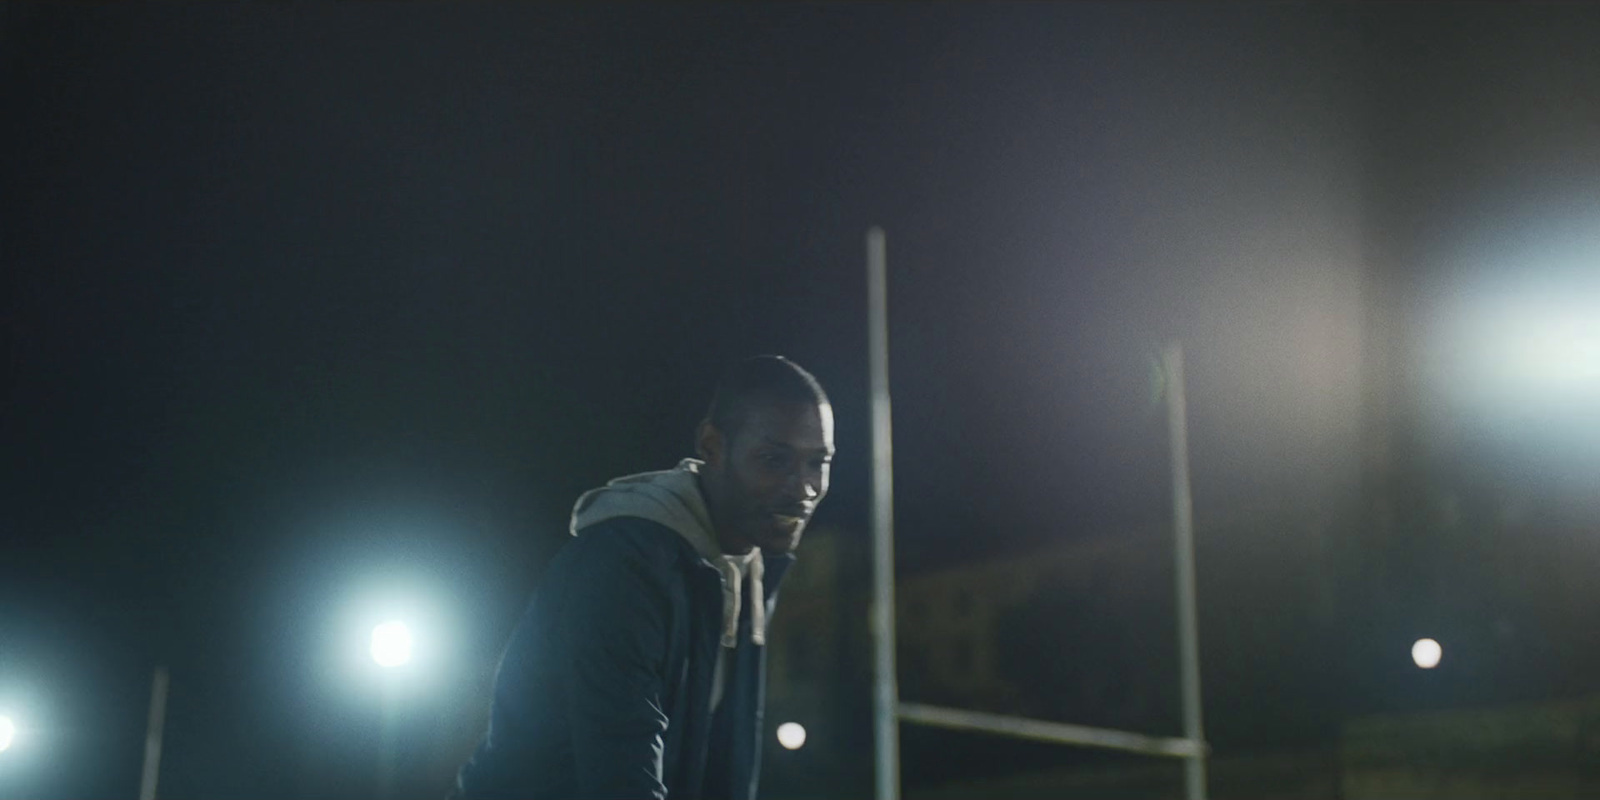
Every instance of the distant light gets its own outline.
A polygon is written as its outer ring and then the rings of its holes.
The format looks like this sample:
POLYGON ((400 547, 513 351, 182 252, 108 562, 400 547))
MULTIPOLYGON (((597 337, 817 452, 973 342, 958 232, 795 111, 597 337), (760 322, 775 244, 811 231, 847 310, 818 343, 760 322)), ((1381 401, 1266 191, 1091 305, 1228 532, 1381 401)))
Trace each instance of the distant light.
POLYGON ((388 621, 377 626, 372 630, 371 643, 371 655, 375 662, 384 667, 389 668, 403 665, 410 661, 412 655, 413 641, 411 633, 404 623, 397 621, 388 621))
POLYGON ((1561 313, 1546 309, 1542 314, 1529 314, 1521 320, 1521 328, 1509 332, 1499 351, 1507 372, 1528 385, 1568 388, 1593 387, 1596 381, 1600 381, 1600 319, 1589 314, 1561 313))
POLYGON ((781 746, 789 750, 797 750, 805 744, 807 734, 805 729, 802 725, 792 722, 780 724, 776 732, 777 738, 781 746))
POLYGON ((1502 280, 1458 291, 1454 307, 1442 310, 1434 324, 1439 327, 1428 344, 1429 358, 1440 365, 1438 391, 1454 403, 1464 402, 1499 409, 1492 417, 1522 418, 1531 404, 1560 409, 1574 401, 1586 403, 1600 397, 1600 314, 1595 305, 1600 299, 1600 284, 1589 278, 1535 280, 1518 275, 1516 284, 1502 280))
POLYGON ((0 751, 4 751, 10 748, 14 740, 16 731, 16 726, 11 718, 4 716, 0 716, 0 751))
POLYGON ((1431 669, 1439 665, 1442 655, 1442 647, 1438 642, 1430 638, 1423 638, 1414 643, 1411 652, 1414 663, 1419 667, 1425 669, 1431 669))

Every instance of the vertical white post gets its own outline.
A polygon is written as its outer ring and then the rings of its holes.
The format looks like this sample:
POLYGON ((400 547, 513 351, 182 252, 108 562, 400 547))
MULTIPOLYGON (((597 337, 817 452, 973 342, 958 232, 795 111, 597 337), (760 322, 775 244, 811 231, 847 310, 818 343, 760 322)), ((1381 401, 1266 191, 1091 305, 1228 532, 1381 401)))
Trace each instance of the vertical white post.
POLYGON ((397 753, 399 699, 397 683, 397 677, 390 673, 382 676, 379 739, 375 800, 391 800, 394 796, 397 753))
POLYGON ((169 673, 165 667, 157 667, 153 673, 150 704, 147 722, 147 731, 139 797, 143 800, 154 800, 156 794, 163 739, 165 715, 169 684, 169 673))
POLYGON ((875 719, 876 800, 899 800, 898 697, 895 657, 895 628, 891 412, 889 391, 886 262, 886 239, 883 229, 874 226, 867 233, 869 356, 873 467, 873 592, 871 624, 875 653, 874 715, 875 719))
POLYGON ((1187 435, 1185 385, 1181 344, 1174 342, 1163 348, 1162 362, 1169 428, 1175 538, 1175 561, 1183 720, 1185 737, 1196 745, 1194 754, 1185 759, 1186 800, 1206 800, 1206 771, 1201 704, 1196 603, 1194 543, 1187 435))

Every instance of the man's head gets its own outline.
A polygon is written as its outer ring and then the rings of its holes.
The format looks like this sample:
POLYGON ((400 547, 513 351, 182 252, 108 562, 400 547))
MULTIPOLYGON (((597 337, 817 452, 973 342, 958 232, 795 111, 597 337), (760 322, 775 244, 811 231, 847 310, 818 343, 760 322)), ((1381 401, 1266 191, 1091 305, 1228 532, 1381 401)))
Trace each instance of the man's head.
POLYGON ((705 464, 700 481, 723 551, 740 554, 754 547, 776 552, 791 552, 799 543, 804 527, 828 489, 830 464, 834 452, 832 408, 825 393, 812 374, 780 356, 761 356, 737 362, 720 381, 705 419, 697 430, 696 451, 705 464))

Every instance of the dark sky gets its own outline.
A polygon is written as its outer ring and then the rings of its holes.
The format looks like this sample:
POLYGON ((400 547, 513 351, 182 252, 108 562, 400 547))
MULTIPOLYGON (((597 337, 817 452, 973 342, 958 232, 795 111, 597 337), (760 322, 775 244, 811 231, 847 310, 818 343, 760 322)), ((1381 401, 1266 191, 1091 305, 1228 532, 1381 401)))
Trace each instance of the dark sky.
POLYGON ((1345 11, 1290 6, 882 5, 767 6, 319 5, 6 5, 4 11, 6 471, 0 497, 0 667, 90 770, 45 769, 25 784, 70 796, 132 793, 148 668, 170 663, 189 700, 175 700, 175 740, 217 757, 174 760, 176 787, 245 797, 271 760, 241 753, 297 740, 295 713, 331 691, 307 677, 363 587, 393 581, 449 598, 463 664, 491 660, 578 492, 620 473, 666 467, 683 455, 718 370, 735 357, 778 351, 813 369, 833 395, 840 424, 836 486, 818 521, 861 536, 868 521, 863 232, 876 223, 889 231, 900 566, 910 571, 1067 538, 1160 524, 1168 516, 1164 421, 1150 394, 1150 357, 1169 336, 1188 344, 1200 513, 1279 503, 1342 508, 1360 483, 1363 354, 1372 352, 1363 206, 1375 151, 1397 161, 1424 144, 1374 150, 1372 41, 1345 11), (256 728, 219 734, 220 707, 256 728))
MULTIPOLYGON (((282 6, 7 6, 8 374, 5 597, 6 664, 85 770, 42 772, 35 785, 103 796, 133 785, 148 668, 165 662, 176 674, 169 779, 172 790, 240 794, 307 728, 361 739, 359 723, 307 723, 304 706, 358 707, 312 677, 368 585, 405 584, 447 599, 464 664, 491 660, 578 492, 620 473, 667 466, 683 454, 718 369, 740 355, 781 351, 815 371, 837 400, 841 454, 834 494, 818 521, 861 534, 867 525, 863 233, 873 223, 890 231, 902 566, 907 568, 1164 519, 1164 432, 1149 389, 1149 357, 1167 336, 1260 344, 1274 324, 1304 339, 1353 318, 1353 270, 1314 263, 1318 251, 1338 251, 1348 143, 1322 132, 1350 91, 1346 77, 1316 66, 1345 46, 1327 20, 1303 11, 1012 6, 724 7, 282 6), (1272 265, 1227 262, 1241 248, 1298 261, 1272 265), (1331 315, 1295 331, 1294 308, 1315 302, 1331 315), (1287 191, 1334 211, 1316 218, 1280 200, 1287 191)), ((1217 437, 1230 491, 1250 493, 1304 453, 1217 437)), ((1284 383, 1264 369, 1208 374, 1206 349, 1193 348, 1197 406, 1210 386, 1284 383)), ((1349 425, 1337 406, 1317 424, 1349 425)))

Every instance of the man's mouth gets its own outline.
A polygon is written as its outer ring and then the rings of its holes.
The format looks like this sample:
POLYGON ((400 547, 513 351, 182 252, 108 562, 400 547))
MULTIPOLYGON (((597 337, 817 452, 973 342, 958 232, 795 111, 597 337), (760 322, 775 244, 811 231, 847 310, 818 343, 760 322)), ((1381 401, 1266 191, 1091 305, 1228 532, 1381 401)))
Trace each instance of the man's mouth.
POLYGON ((806 518, 805 513, 779 512, 773 512, 770 517, 780 525, 784 527, 794 527, 803 522, 806 518))

